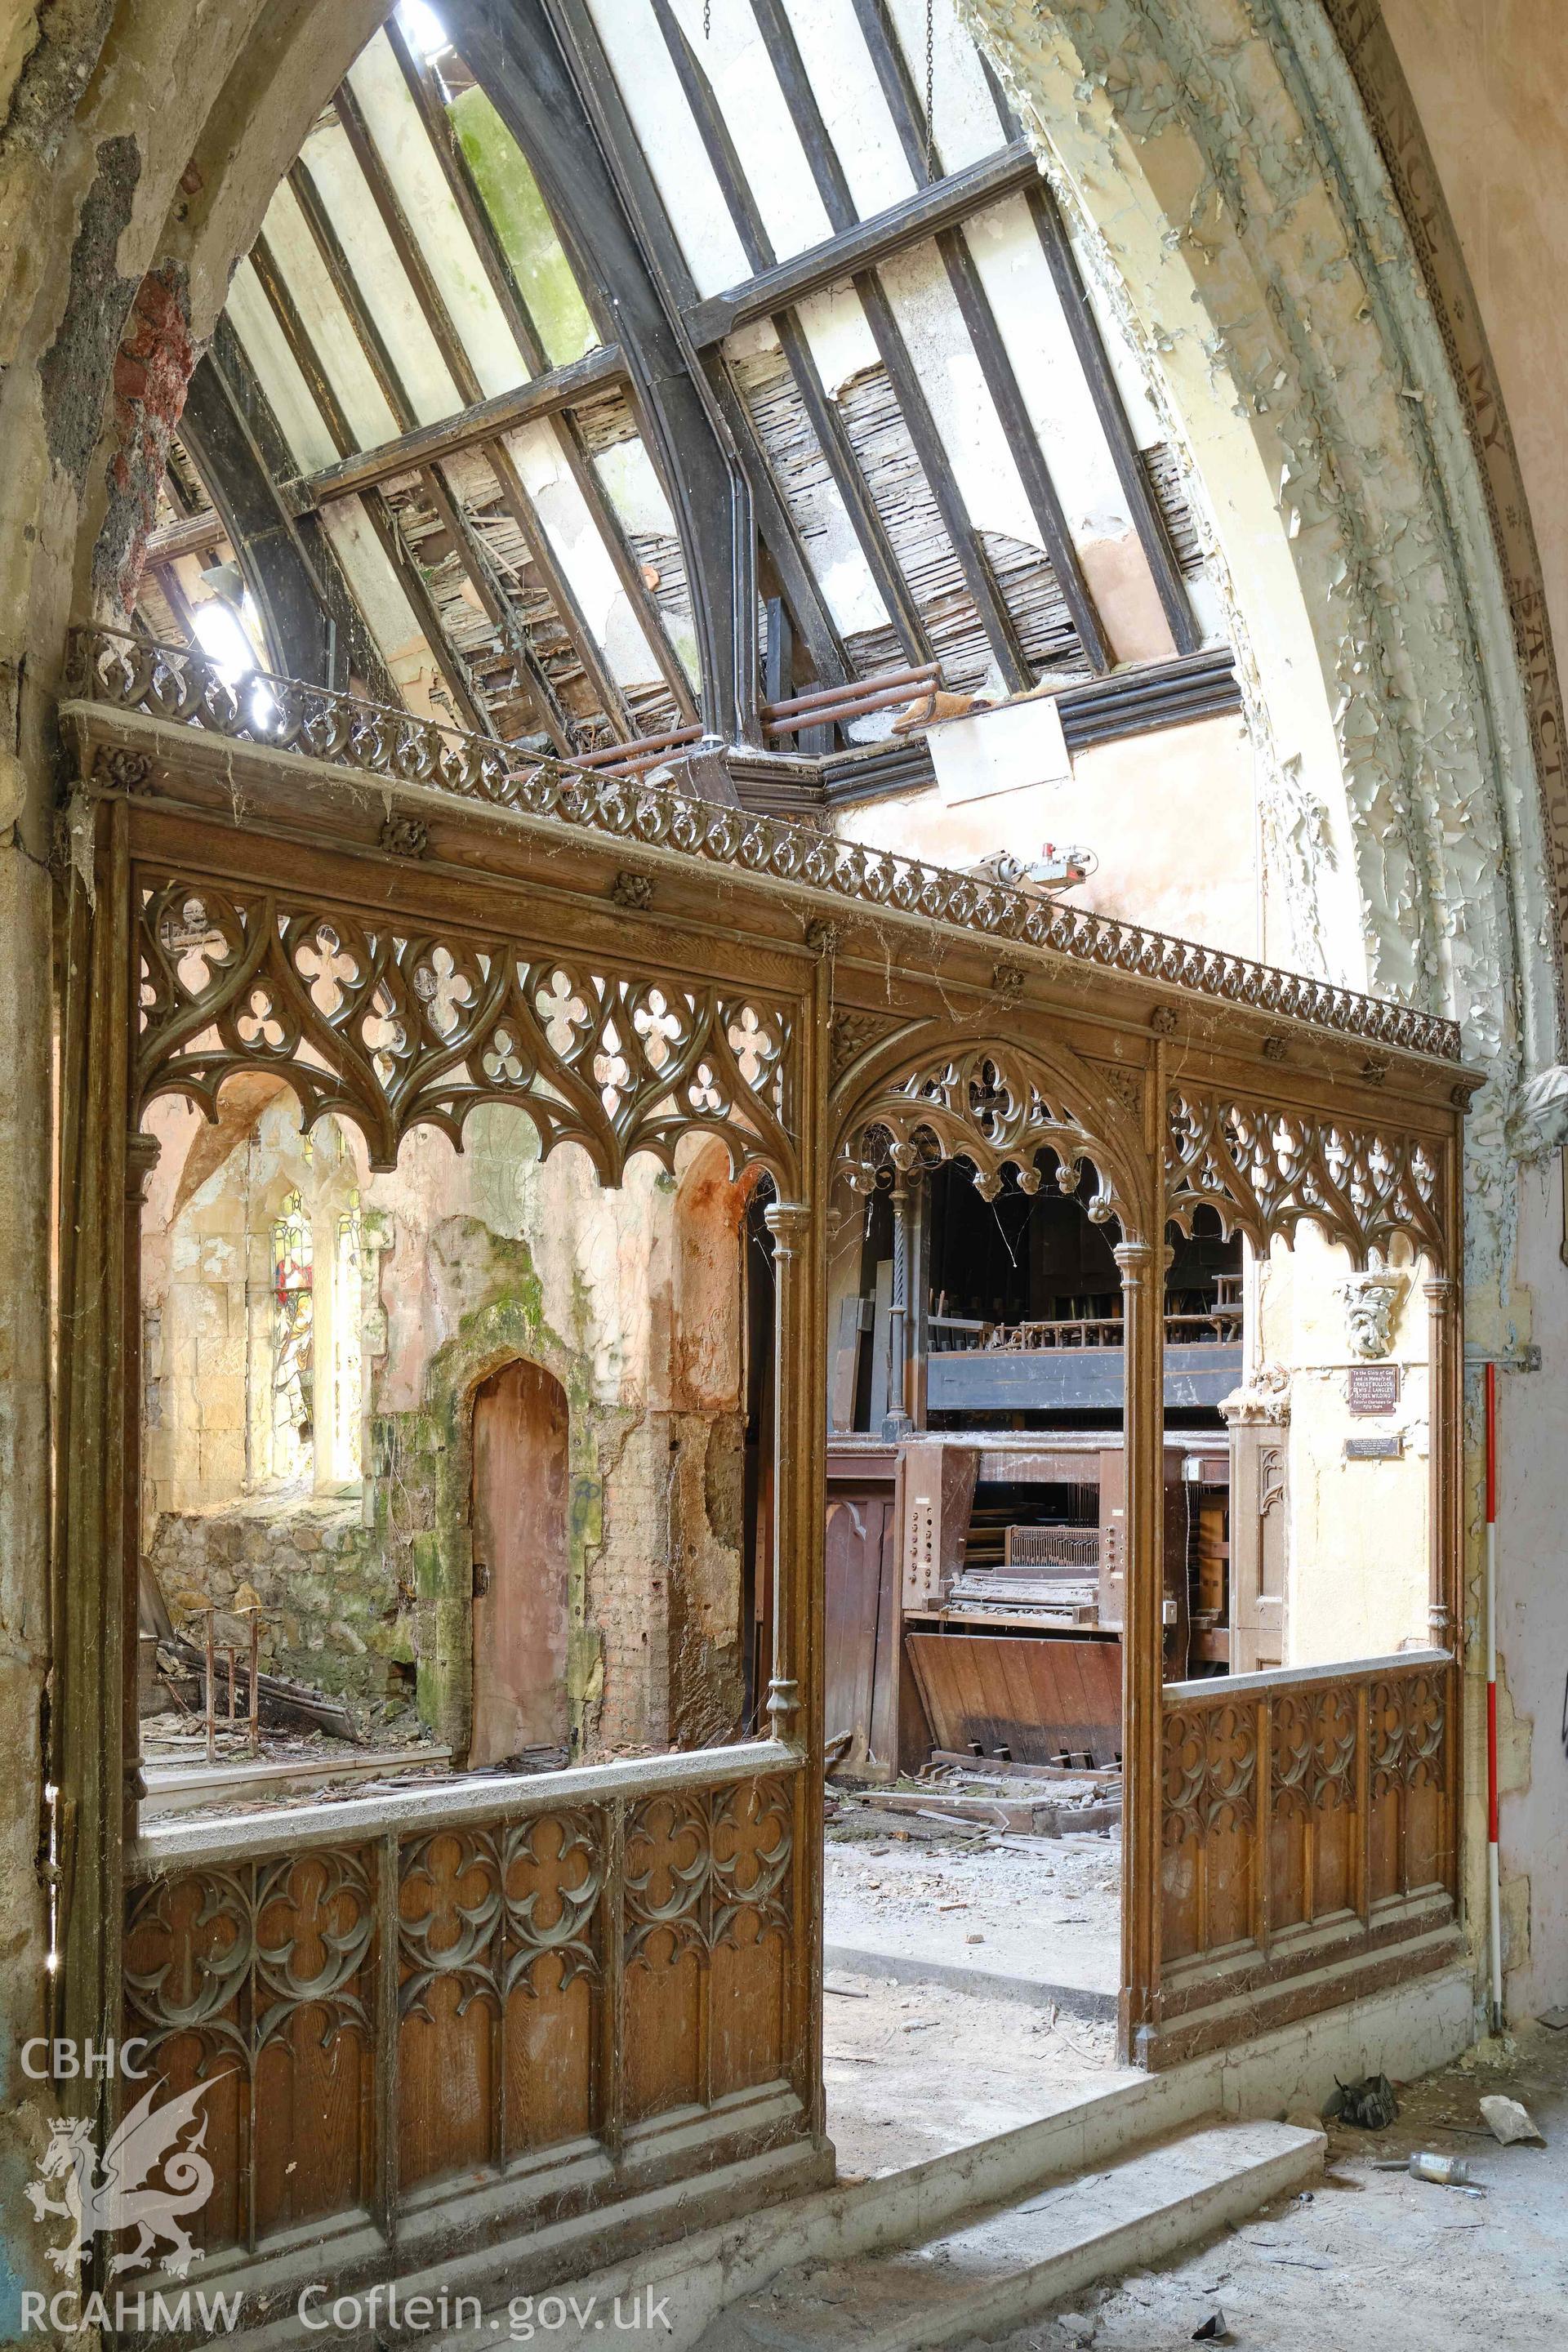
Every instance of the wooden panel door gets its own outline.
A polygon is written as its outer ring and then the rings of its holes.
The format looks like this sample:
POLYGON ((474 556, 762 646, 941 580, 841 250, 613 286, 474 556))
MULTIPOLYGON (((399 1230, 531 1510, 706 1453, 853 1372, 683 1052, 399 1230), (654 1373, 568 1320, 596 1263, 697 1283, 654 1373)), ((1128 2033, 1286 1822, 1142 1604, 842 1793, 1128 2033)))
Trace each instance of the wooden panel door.
POLYGON ((895 1777, 899 1735, 896 1723, 898 1609, 895 1493, 891 1486, 858 1490, 829 1489, 826 1551, 825 1726, 829 1743, 849 1734, 848 1752, 841 1760, 858 1771, 880 1769, 880 1777, 895 1777))
POLYGON ((528 1748, 567 1745, 568 1568, 567 1564, 568 1409, 564 1389, 550 1373, 521 1359, 502 1367, 477 1390, 473 1410, 473 1719, 468 1758, 470 1769, 492 1765, 528 1748))

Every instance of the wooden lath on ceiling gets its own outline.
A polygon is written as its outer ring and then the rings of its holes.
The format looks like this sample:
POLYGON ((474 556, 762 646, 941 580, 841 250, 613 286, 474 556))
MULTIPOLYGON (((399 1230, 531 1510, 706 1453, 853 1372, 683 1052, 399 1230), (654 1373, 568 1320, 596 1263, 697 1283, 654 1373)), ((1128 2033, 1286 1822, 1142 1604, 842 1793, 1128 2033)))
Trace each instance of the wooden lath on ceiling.
MULTIPOLYGON (((766 622, 739 563, 691 562, 691 484, 672 479, 669 436, 647 415, 647 354, 624 345, 625 305, 587 264, 593 222, 567 219, 530 142, 527 109, 503 105, 464 59, 478 37, 464 0, 449 0, 446 48, 423 48, 395 14, 360 58, 285 179, 230 302, 227 398, 245 412, 276 500, 274 535, 292 533, 330 610, 327 647, 358 642, 357 672, 471 730, 580 753, 704 724, 755 737, 758 701, 937 660, 946 686, 994 698, 1102 677, 1117 666, 1059 469, 984 250, 1019 226, 1060 308, 1059 367, 1087 457, 1121 502, 1176 652, 1200 645, 1183 576, 1194 574, 1193 535, 1169 452, 1140 448, 1061 220, 996 84, 972 56, 986 121, 946 168, 885 0, 834 0, 863 65, 903 194, 868 205, 858 156, 841 152, 822 97, 824 66, 803 0, 736 0, 738 24, 791 127, 802 200, 784 219, 768 161, 687 0, 638 0, 634 16, 592 19, 578 0, 534 0, 568 77, 587 75, 601 190, 612 188, 749 498, 766 622), (711 682, 700 714, 700 648, 721 605, 746 676, 711 682), (657 125, 637 86, 638 40, 674 77, 657 125), (740 250, 749 275, 728 288, 712 284, 716 250, 740 250), (959 447, 944 371, 979 419, 959 447)), ((238 539, 247 583, 260 558, 227 521, 232 501, 180 452, 166 519, 153 537, 142 625, 191 640, 200 571, 238 539)))

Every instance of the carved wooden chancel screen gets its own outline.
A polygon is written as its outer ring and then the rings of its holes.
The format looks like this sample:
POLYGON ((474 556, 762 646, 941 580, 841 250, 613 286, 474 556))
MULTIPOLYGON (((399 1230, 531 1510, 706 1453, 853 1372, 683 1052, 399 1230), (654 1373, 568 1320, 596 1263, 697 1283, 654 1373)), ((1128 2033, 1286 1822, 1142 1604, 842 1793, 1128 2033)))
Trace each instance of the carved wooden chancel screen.
POLYGON ((460 2240, 479 2244, 546 2206, 554 2219, 739 2161, 779 2189, 823 2171, 815 1958, 818 1802, 809 1750, 818 1528, 808 1501, 820 1401, 810 1283, 816 1245, 814 1037, 822 1030, 820 960, 634 920, 612 898, 468 876, 165 808, 108 780, 89 817, 94 891, 72 893, 77 989, 67 993, 77 1330, 91 1351, 61 1370, 82 1444, 81 1490, 100 1479, 96 1539, 62 1527, 75 1581, 62 1614, 74 1878, 66 1914, 61 2016, 99 2008, 178 2091, 201 2084, 216 2187, 196 2226, 198 2242, 262 2294, 290 2234, 308 2228, 346 2277, 371 2277, 460 2240), (514 1778, 481 1776, 276 1813, 139 1825, 135 1798, 138 1200, 156 1148, 138 1129, 148 1103, 178 1093, 215 1117, 225 1081, 247 1071, 285 1079, 307 1124, 330 1112, 359 1126, 373 1169, 391 1169, 410 1130, 430 1125, 460 1146, 465 1118, 481 1102, 523 1108, 545 1153, 573 1143, 611 1188, 640 1152, 673 1170, 686 1138, 719 1137, 736 1177, 751 1167, 771 1177, 777 1351, 774 1651, 759 1736, 730 1748, 514 1778), (116 1789, 123 1724, 132 1776, 116 1789))
POLYGON ((326 2251, 345 2285, 673 2182, 754 2198, 821 2176, 819 1903, 826 1211, 831 1166, 863 1183, 934 1155, 966 1160, 981 1181, 1079 1181, 1119 1228, 1126 1313, 1125 1876, 1121 2013, 1125 2046, 1155 2063, 1192 2039, 1240 2038, 1258 2000, 1335 1955, 1372 1969, 1425 1965, 1452 1920, 1458 1799, 1456 1280, 1463 1077, 1452 1024, 772 817, 566 769, 283 680, 237 691, 193 656, 94 635, 61 722, 79 758, 59 957, 60 1179, 55 1765, 58 2031, 149 2032, 181 2081, 204 2068, 223 2182, 208 2226, 212 2254, 264 2289, 291 2233, 326 2251), (764 1740, 507 1782, 480 1779, 211 1824, 197 1815, 140 1832, 122 1728, 135 1720, 139 1230, 145 1102, 172 1087, 209 1108, 230 1070, 284 1076, 304 1108, 356 1121, 379 1168, 422 1122, 455 1137, 476 1102, 524 1107, 546 1150, 574 1143, 611 1186, 637 1151, 668 1159, 693 1129, 772 1173, 777 1293, 775 1647, 764 1740), (1434 1649, 1352 1674, 1162 1688, 1163 1255, 1167 1224, 1202 1202, 1262 1244, 1296 1213, 1338 1227, 1359 1258, 1403 1231, 1428 1271, 1434 1327, 1434 1649), (1324 1832, 1344 1811, 1358 1824, 1348 1847, 1324 1832))

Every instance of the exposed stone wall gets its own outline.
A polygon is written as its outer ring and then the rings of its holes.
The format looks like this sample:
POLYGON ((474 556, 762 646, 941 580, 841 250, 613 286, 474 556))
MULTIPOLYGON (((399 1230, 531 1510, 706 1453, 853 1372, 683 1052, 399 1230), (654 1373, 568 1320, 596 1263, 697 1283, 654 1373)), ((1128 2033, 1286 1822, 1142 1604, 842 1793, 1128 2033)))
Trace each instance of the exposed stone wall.
POLYGON ((413 1696, 414 1626, 374 1528, 363 1527, 357 1497, 341 1503, 300 1507, 296 1500, 239 1511, 223 1508, 162 1515, 148 1555, 172 1612, 193 1640, 204 1639, 205 1606, 215 1607, 215 1640, 249 1654, 248 1610, 261 1610, 260 1655, 263 1668, 370 1706, 372 1728, 378 1701, 399 1706, 413 1696))

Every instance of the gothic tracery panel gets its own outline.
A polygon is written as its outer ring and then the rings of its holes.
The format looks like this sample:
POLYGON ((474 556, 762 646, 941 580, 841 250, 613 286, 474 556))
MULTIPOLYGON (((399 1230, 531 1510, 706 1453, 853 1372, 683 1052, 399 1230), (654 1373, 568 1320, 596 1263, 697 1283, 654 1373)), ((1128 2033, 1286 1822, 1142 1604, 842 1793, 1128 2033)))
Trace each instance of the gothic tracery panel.
POLYGON ((1094 1166, 1099 1181, 1086 1213, 1101 1223, 1118 1212, 1118 1195, 1094 1137, 1063 1103, 1050 1099, 1024 1058, 992 1045, 945 1050, 935 1060, 886 1084, 858 1108, 840 1154, 839 1168, 854 1191, 870 1192, 885 1165, 904 1171, 941 1160, 961 1159, 970 1162, 981 1197, 992 1200, 1001 1189, 1004 1169, 1013 1167, 1020 1191, 1037 1192, 1043 1179, 1035 1160, 1042 1147, 1051 1149, 1058 1161, 1055 1182, 1065 1197, 1077 1193, 1086 1160, 1094 1166))
POLYGON ((1162 1943, 1167 1984, 1181 2008, 1201 2009, 1205 1995, 1200 1970, 1216 1952, 1227 1949, 1288 1976, 1320 1965, 1313 1930, 1366 1945, 1415 1903, 1452 1916, 1455 1882, 1450 1734, 1455 1669, 1450 1660, 1412 1660, 1409 1665, 1321 1668, 1269 1687, 1260 1676, 1246 1689, 1227 1694, 1225 1680, 1167 1694, 1163 1726, 1162 1943), (1306 1937, 1290 1954, 1279 1939, 1306 1937))
POLYGON ((1166 1154, 1167 1214, 1190 1234, 1194 1211, 1202 1204, 1215 1209, 1226 1232, 1242 1229, 1261 1252, 1277 1234, 1289 1240, 1299 1223, 1309 1219, 1346 1247, 1358 1267, 1373 1255, 1384 1257, 1401 1234, 1439 1271, 1447 1261, 1436 1160, 1421 1139, 1354 1125, 1328 1115, 1183 1088, 1173 1089, 1168 1101, 1166 1154))
POLYGON ((140 1098, 180 1091, 213 1113, 223 1081, 237 1070, 267 1070, 285 1076, 300 1097, 306 1123, 331 1110, 359 1122, 376 1169, 394 1166, 402 1135, 420 1123, 439 1128, 459 1145, 466 1114, 482 1101, 525 1108, 545 1150, 569 1139, 585 1147, 603 1182, 617 1184, 632 1155, 647 1150, 669 1166, 681 1134, 701 1129, 725 1139, 738 1165, 758 1159, 789 1184, 797 1122, 793 1021, 786 1007, 749 993, 597 968, 574 956, 526 956, 501 937, 422 930, 405 920, 298 901, 282 892, 165 876, 145 877, 140 902, 140 1098))

